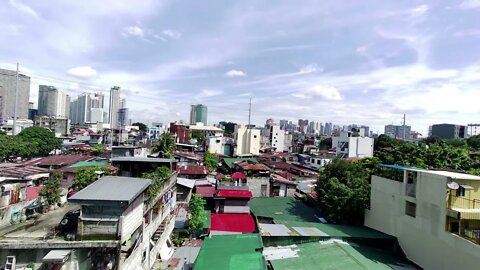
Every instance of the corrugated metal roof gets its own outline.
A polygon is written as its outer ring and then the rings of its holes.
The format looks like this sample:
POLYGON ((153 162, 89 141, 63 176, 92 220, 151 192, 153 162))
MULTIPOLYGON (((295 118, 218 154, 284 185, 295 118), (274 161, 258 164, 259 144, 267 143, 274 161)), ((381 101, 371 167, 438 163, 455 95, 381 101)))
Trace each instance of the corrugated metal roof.
POLYGON ((105 176, 78 192, 67 200, 71 202, 81 203, 83 201, 121 201, 130 203, 147 188, 153 181, 149 179, 128 177, 112 176, 105 176))
POLYGON ((30 166, 34 165, 41 166, 68 166, 81 161, 86 161, 95 159, 95 157, 94 156, 84 155, 54 155, 52 156, 44 157, 40 158, 36 158, 28 161, 22 164, 24 166, 30 166))
POLYGON ((47 169, 34 166, 18 166, 16 167, 12 167, 0 168, 0 176, 5 176, 19 178, 23 178, 40 174, 44 174, 49 173, 49 170, 47 169))
POLYGON ((251 214, 225 214, 224 213, 220 214, 212 213, 211 216, 211 231, 222 231, 233 232, 250 233, 255 232, 256 229, 254 220, 251 214))
POLYGON ((129 162, 141 162, 160 163, 165 163, 176 162, 176 160, 174 159, 159 158, 139 157, 114 157, 116 158, 111 158, 111 161, 114 162, 120 162, 124 161, 129 162))
POLYGON ((178 177, 177 178, 177 184, 179 184, 183 186, 187 187, 191 189, 195 186, 196 180, 194 179, 189 179, 178 177))

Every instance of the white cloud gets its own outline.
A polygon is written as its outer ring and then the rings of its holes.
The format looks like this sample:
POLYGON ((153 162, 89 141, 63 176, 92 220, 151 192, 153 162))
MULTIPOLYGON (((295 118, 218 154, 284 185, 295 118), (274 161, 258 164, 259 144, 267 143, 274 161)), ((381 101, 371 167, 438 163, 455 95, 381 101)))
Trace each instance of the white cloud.
POLYGON ((203 89, 201 93, 201 97, 209 97, 218 96, 223 94, 223 91, 219 90, 211 89, 203 89))
POLYGON ((312 73, 318 71, 322 71, 324 70, 320 68, 316 65, 318 64, 309 64, 311 65, 307 65, 301 68, 299 71, 300 74, 305 74, 312 73))
POLYGON ((338 89, 332 86, 331 86, 318 85, 311 88, 306 91, 307 93, 312 95, 312 97, 317 97, 321 98, 325 100, 333 101, 338 100, 342 100, 342 97, 338 89))
POLYGON ((246 73, 242 71, 233 69, 234 70, 231 70, 225 73, 225 76, 228 77, 242 77, 246 76, 246 73))
POLYGON ((35 18, 39 18, 39 16, 37 12, 35 10, 28 6, 22 3, 21 3, 17 0, 9 0, 9 4, 13 7, 20 11, 25 13, 35 18))
POLYGON ((83 78, 87 78, 92 77, 97 75, 97 74, 96 70, 89 66, 80 66, 76 67, 69 69, 67 73, 70 75, 83 78))
POLYGON ((144 37, 144 30, 138 26, 127 26, 129 27, 124 27, 122 33, 123 36, 128 37, 126 36, 131 36, 144 37))
POLYGON ((414 15, 421 15, 427 12, 429 9, 428 5, 421 5, 412 9, 411 10, 411 14, 414 15))
POLYGON ((182 37, 182 33, 171 29, 167 29, 161 32, 163 33, 163 34, 171 39, 180 39, 182 37))
POLYGON ((473 8, 480 8, 480 0, 465 0, 460 4, 460 8, 470 9, 473 8))

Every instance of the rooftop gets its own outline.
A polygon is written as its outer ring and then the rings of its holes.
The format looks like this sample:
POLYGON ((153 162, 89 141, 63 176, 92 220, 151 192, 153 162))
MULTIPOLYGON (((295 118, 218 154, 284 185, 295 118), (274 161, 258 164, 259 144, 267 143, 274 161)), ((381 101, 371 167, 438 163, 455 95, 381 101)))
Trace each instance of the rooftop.
POLYGON ((179 175, 206 175, 208 174, 208 170, 206 166, 178 166, 178 170, 179 175))
POLYGON ((100 167, 108 164, 108 162, 106 161, 80 161, 82 162, 78 162, 67 167, 70 168, 74 168, 91 167, 100 167))
POLYGON ((252 192, 249 190, 239 190, 227 189, 223 189, 221 190, 217 190, 216 196, 218 197, 233 198, 241 198, 248 199, 253 197, 252 192))
POLYGON ((193 189, 193 188, 195 185, 196 180, 192 179, 188 179, 179 177, 177 177, 177 184, 187 187, 191 189, 193 189))
POLYGON ((242 170, 247 171, 270 171, 270 168, 262 164, 258 163, 255 162, 255 163, 248 161, 241 161, 239 162, 235 162, 234 164, 242 168, 242 170))
POLYGON ((370 269, 374 270, 387 269, 417 269, 412 266, 407 265, 406 262, 384 251, 364 246, 356 245, 352 245, 339 241, 331 241, 315 242, 280 247, 265 248, 264 253, 270 261, 275 270, 283 270, 298 269, 300 265, 302 269, 308 270, 313 269, 318 270, 327 269, 347 269, 352 270, 359 269, 370 269))
POLYGON ((69 202, 77 203, 81 203, 85 201, 107 201, 126 202, 129 204, 143 192, 152 182, 150 179, 113 176, 105 176, 81 190, 68 199, 69 202))
POLYGON ((402 170, 406 170, 422 172, 436 175, 443 176, 453 179, 470 180, 480 180, 480 176, 456 172, 447 171, 439 170, 431 170, 419 168, 404 166, 399 165, 379 164, 378 166, 382 167, 387 168, 402 170))
POLYGON ((225 163, 230 169, 233 168, 233 165, 235 162, 247 160, 253 162, 258 163, 257 159, 253 158, 223 158, 223 160, 225 163))
POLYGON ((165 163, 176 162, 176 160, 174 159, 159 158, 141 157, 114 157, 116 158, 111 158, 111 161, 114 162, 140 162, 159 163, 165 163))
POLYGON ((235 235, 216 235, 205 239, 194 266, 193 270, 209 270, 213 269, 232 270, 248 270, 252 269, 265 270, 267 269, 266 263, 260 251, 263 247, 261 237, 257 234, 237 234, 235 235))
POLYGON ((251 214, 223 214, 225 213, 220 214, 212 213, 211 216, 211 225, 210 230, 213 231, 231 232, 248 233, 252 233, 256 231, 255 222, 251 214))
POLYGON ((36 179, 40 177, 48 177, 49 175, 49 170, 45 168, 42 168, 34 166, 14 166, 12 167, 6 167, 0 168, 0 176, 3 176, 15 178, 19 178, 32 179, 30 180, 36 179))
POLYGON ((95 157, 94 156, 84 155, 52 155, 52 156, 37 158, 32 159, 23 163, 23 166, 34 166, 32 165, 41 166, 68 166, 81 161, 87 161, 95 159, 95 157))
POLYGON ((197 194, 204 198, 213 198, 215 193, 215 187, 210 185, 206 186, 196 186, 195 189, 196 189, 195 194, 197 194))

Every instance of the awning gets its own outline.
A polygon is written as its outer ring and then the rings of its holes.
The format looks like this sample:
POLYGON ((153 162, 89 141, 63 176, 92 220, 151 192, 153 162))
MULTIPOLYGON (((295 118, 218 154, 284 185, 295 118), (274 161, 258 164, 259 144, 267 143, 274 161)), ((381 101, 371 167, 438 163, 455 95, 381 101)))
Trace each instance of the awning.
POLYGON ((68 260, 70 253, 71 255, 71 250, 50 250, 43 258, 43 262, 63 263, 64 263, 68 260))
POLYGON ((474 188, 472 186, 461 184, 460 186, 464 188, 466 190, 471 190, 474 188))

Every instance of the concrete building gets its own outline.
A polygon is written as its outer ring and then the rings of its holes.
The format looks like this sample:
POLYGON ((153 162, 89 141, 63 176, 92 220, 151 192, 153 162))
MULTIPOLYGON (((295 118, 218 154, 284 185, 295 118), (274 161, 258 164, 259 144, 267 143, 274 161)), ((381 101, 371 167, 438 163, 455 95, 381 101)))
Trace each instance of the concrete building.
POLYGON ((198 105, 191 105, 190 120, 190 124, 193 125, 197 124, 199 122, 204 123, 202 124, 207 125, 207 113, 208 111, 207 106, 200 104, 196 104, 198 105))
MULTIPOLYGON (((10 70, 0 69, 0 122, 10 119, 14 118, 15 97, 16 81, 16 72, 10 70)), ((28 115, 29 104, 30 90, 30 77, 22 74, 18 74, 18 81, 17 104, 17 118, 23 119, 27 119, 28 115)))
POLYGON ((324 128, 324 133, 323 131, 322 135, 331 136, 333 132, 333 124, 331 123, 325 123, 324 128))
POLYGON ((385 127, 384 134, 390 137, 395 138, 402 138, 407 139, 411 138, 411 126, 403 125, 386 125, 385 127))
POLYGON ((117 119, 118 117, 118 128, 122 128, 128 125, 128 109, 126 108, 122 108, 118 110, 117 119))
POLYGON ((280 128, 280 126, 276 125, 271 125, 269 128, 269 140, 270 146, 274 147, 276 148, 276 152, 281 152, 285 151, 285 131, 280 128))
POLYGON ((109 113, 109 122, 111 126, 111 128, 118 128, 118 111, 121 107, 120 100, 120 87, 116 86, 115 86, 111 88, 110 92, 109 113))
POLYGON ((104 104, 104 95, 97 93, 83 93, 75 100, 71 102, 70 109, 70 115, 71 123, 74 124, 97 123, 105 119, 102 119, 104 104))
POLYGON ((443 139, 463 139, 468 137, 467 126, 451 124, 436 124, 431 126, 431 136, 433 137, 437 137, 443 139))
POLYGON ((4 121, 2 125, 0 125, 0 130, 4 131, 7 135, 11 135, 18 134, 24 129, 33 126, 33 121, 28 119, 19 119, 16 121, 15 132, 13 132, 13 120, 12 119, 4 121))
POLYGON ((255 129, 237 126, 235 134, 236 145, 235 154, 238 155, 245 155, 247 154, 258 155, 260 150, 260 145, 261 135, 259 129, 255 129))
POLYGON ((70 134, 70 120, 65 118, 59 118, 44 116, 40 117, 36 117, 34 121, 34 125, 46 128, 54 132, 57 137, 60 136, 70 134))
POLYGON ((194 131, 198 131, 202 132, 205 136, 206 138, 213 137, 218 137, 223 136, 223 129, 213 126, 208 126, 206 125, 202 122, 198 122, 194 125, 190 125, 189 128, 190 132, 194 131))
POLYGON ((397 238, 400 246, 408 259, 414 262, 424 269, 477 269, 480 258, 480 207, 478 201, 480 197, 480 177, 471 175, 444 171, 434 171, 389 165, 383 165, 384 172, 389 170, 387 178, 375 174, 371 179, 371 190, 370 209, 366 210, 364 225, 393 236, 397 238))
POLYGON ((349 131, 342 131, 339 136, 332 137, 332 148, 336 148, 336 153, 337 157, 344 158, 356 158, 373 157, 373 151, 374 139, 372 138, 359 136, 353 132, 349 131))
POLYGON ((309 124, 308 120, 304 119, 306 120, 299 119, 298 122, 298 131, 303 134, 306 134, 307 132, 308 126, 308 122, 309 124))
POLYGON ((159 256, 163 260, 168 260, 174 252, 169 238, 173 230, 175 222, 174 211, 176 199, 176 173, 173 173, 170 178, 164 184, 155 197, 149 197, 148 188, 153 183, 151 179, 109 176, 103 177, 72 196, 68 202, 81 205, 81 212, 77 232, 78 240, 92 240, 101 236, 103 240, 118 241, 118 269, 151 269, 159 256))
POLYGON ((64 93, 59 91, 56 87, 52 86, 44 85, 39 85, 38 108, 38 116, 47 116, 51 117, 68 119, 70 112, 70 96, 64 93))

